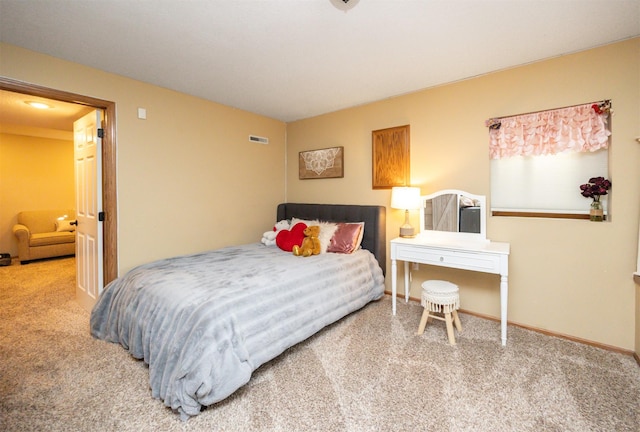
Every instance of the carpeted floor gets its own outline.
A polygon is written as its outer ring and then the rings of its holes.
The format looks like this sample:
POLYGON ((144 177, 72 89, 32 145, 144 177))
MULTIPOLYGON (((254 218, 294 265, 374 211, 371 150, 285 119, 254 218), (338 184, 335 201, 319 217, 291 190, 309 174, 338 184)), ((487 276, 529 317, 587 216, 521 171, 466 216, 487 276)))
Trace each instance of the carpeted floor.
POLYGON ((458 431, 640 431, 640 369, 631 357, 509 326, 509 342, 505 348, 499 344, 499 323, 460 313, 463 329, 454 348, 448 345, 443 322, 430 323, 423 336, 414 336, 422 310, 418 304, 399 303, 398 315, 393 318, 388 296, 337 323, 257 370, 250 383, 227 399, 186 422, 150 396, 147 366, 131 357, 122 347, 92 339, 88 330, 88 315, 75 301, 74 258, 66 258, 0 268, 0 431, 458 431))

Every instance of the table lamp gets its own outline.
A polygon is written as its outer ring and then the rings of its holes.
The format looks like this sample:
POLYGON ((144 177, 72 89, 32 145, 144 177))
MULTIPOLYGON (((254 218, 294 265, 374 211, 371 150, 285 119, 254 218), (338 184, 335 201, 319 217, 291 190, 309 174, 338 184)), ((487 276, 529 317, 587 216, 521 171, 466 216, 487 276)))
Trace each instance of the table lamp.
POLYGON ((420 209, 420 189, 416 187, 393 187, 391 197, 391 208, 400 209, 405 210, 405 222, 400 228, 400 237, 413 237, 415 234, 415 229, 410 225, 409 216, 409 210, 420 209))

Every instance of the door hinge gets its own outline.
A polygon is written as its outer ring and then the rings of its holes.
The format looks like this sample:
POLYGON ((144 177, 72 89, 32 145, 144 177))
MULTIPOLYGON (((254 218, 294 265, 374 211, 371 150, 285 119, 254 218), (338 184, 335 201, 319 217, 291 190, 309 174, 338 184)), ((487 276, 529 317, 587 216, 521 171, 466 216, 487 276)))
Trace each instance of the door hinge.
POLYGON ((100 128, 98 129, 97 130, 97 134, 99 138, 104 138, 104 129, 100 128))
POLYGON ((98 220, 102 222, 103 221, 105 220, 105 213, 101 211, 101 212, 98 213, 98 220))

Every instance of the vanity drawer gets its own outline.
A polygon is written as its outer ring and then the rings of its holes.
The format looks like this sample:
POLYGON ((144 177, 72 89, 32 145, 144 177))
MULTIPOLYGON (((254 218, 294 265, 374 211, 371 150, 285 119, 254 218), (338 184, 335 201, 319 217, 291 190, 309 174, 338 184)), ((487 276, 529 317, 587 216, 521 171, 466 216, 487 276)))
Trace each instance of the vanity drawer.
POLYGON ((436 248, 416 247, 409 246, 405 247, 400 246, 397 250, 397 259, 405 261, 448 267, 464 269, 489 273, 500 274, 500 256, 495 254, 479 253, 450 250, 441 250, 436 248))

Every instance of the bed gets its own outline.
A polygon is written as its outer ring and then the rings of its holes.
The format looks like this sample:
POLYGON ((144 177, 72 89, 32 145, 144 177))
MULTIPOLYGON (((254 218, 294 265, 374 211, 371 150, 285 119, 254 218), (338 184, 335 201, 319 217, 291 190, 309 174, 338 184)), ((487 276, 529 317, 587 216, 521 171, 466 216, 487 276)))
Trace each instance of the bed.
POLYGON ((200 413, 201 409, 224 399, 248 382, 255 369, 334 322, 383 296, 386 259, 386 209, 380 206, 334 205, 286 203, 277 207, 277 221, 294 218, 347 223, 365 222, 360 248, 352 253, 324 253, 308 257, 297 257, 274 246, 266 246, 260 243, 226 247, 218 250, 160 260, 137 267, 108 285, 92 311, 90 325, 92 336, 121 345, 134 357, 148 363, 152 396, 161 400, 185 420, 200 413))

